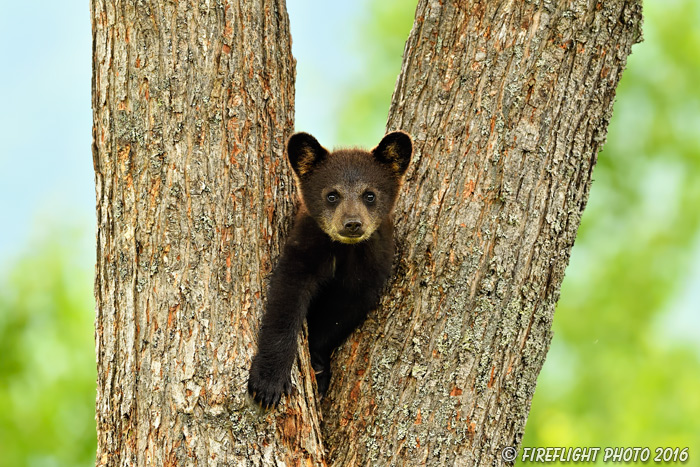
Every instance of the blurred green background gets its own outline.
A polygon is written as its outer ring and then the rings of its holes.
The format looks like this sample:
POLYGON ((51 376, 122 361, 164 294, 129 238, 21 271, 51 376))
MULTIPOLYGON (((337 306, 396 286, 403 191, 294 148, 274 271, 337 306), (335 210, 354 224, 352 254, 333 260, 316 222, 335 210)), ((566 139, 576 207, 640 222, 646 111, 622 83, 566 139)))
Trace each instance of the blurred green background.
MULTIPOLYGON (((687 0, 645 1, 644 43, 635 46, 620 85, 606 145, 595 170, 591 196, 572 255, 555 318, 555 336, 536 391, 523 446, 593 446, 690 447, 689 466, 700 464, 700 205, 700 3, 687 0)), ((50 466, 93 465, 95 448, 94 408, 95 364, 93 334, 94 197, 90 145, 90 12, 85 2, 6 3, 0 5, 0 57, 5 103, 0 114, 0 321, 0 466, 50 466)), ((374 145, 382 135, 405 40, 412 22, 415 0, 332 2, 289 0, 295 55, 298 61, 297 129, 314 133, 326 145, 374 145)))

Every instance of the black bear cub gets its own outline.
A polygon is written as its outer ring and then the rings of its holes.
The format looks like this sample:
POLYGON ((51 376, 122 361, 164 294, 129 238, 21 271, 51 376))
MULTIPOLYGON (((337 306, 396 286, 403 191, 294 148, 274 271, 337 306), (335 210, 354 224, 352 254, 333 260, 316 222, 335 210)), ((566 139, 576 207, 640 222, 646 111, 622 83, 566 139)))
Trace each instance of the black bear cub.
POLYGON ((278 264, 272 274, 266 308, 259 335, 258 352, 253 358, 247 390, 257 403, 266 408, 277 405, 282 395, 291 391, 291 370, 296 354, 298 336, 306 318, 311 362, 316 375, 319 394, 324 395, 330 383, 330 358, 332 353, 366 317, 369 311, 378 305, 382 289, 391 274, 394 251, 392 213, 402 179, 412 155, 412 141, 404 132, 394 132, 385 136, 371 152, 356 149, 340 150, 330 153, 309 134, 299 132, 290 138, 287 147, 288 158, 296 175, 303 202, 278 264))

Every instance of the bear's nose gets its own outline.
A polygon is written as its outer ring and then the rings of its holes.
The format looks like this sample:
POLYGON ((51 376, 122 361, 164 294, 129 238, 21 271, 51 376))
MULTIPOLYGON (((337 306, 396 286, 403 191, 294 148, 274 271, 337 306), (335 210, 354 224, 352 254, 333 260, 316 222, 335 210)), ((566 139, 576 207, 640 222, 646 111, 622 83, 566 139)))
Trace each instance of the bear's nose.
POLYGON ((362 223, 357 219, 350 219, 345 221, 344 227, 347 231, 352 232, 356 232, 362 227, 362 223))

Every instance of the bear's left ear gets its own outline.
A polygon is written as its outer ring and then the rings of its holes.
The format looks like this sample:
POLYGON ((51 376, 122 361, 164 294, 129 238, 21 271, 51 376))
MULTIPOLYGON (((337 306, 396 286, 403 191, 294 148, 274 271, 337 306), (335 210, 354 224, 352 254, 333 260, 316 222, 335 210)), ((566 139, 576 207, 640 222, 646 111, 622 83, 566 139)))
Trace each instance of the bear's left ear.
POLYGON ((412 155, 412 142, 410 136, 406 133, 400 131, 396 131, 388 134, 382 139, 378 146, 371 151, 371 153, 377 161, 383 164, 388 164, 395 174, 400 177, 406 172, 412 155))
POLYGON ((314 137, 307 133, 297 133, 291 136, 287 144, 287 152, 289 160, 293 169, 299 178, 302 178, 309 173, 328 156, 328 151, 320 145, 314 137))

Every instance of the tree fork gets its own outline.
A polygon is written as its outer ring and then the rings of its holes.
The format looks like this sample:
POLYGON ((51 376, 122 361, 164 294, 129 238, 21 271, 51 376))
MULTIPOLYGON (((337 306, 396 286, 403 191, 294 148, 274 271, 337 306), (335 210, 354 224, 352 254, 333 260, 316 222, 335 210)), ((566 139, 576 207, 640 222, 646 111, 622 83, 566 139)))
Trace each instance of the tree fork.
MULTIPOLYGON (((605 135, 616 86, 632 44, 640 39, 641 5, 635 1, 507 2, 444 2, 420 0, 390 112, 388 127, 412 133, 417 148, 396 213, 400 254, 396 278, 381 307, 338 354, 323 427, 331 462, 337 465, 482 465, 500 463, 501 448, 519 445, 537 377, 549 346, 554 306, 590 186, 592 168, 605 135)), ((96 340, 98 363, 98 464, 325 464, 306 348, 300 349, 301 368, 292 374, 297 391, 274 413, 260 414, 245 401, 245 384, 265 292, 265 280, 284 240, 294 195, 291 173, 282 159, 284 141, 292 130, 294 69, 284 2, 263 0, 187 3, 92 0, 94 156, 97 195, 96 340)))

